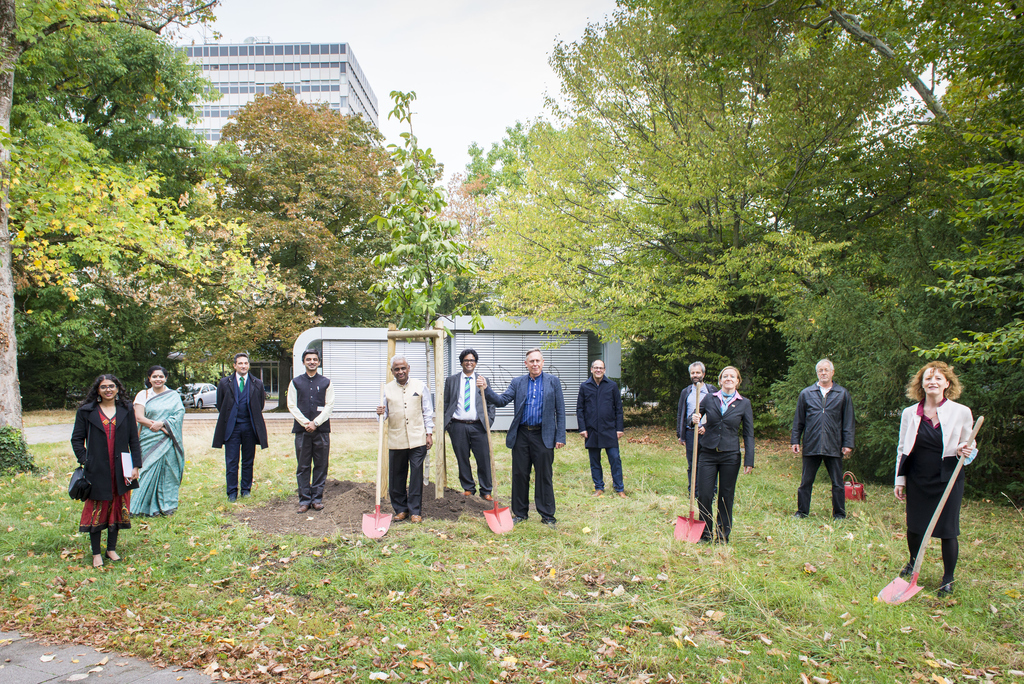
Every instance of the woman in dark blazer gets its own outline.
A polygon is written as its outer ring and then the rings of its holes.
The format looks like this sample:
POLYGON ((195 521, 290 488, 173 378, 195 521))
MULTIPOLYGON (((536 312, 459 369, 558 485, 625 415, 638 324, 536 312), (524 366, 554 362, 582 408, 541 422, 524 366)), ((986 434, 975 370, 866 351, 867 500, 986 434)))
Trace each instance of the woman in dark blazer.
POLYGON ((91 485, 90 499, 85 502, 80 522, 80 531, 90 533, 94 568, 102 567, 105 557, 113 562, 121 560, 116 550, 119 529, 130 529, 130 489, 138 487, 138 476, 142 461, 137 422, 128 396, 122 383, 113 375, 103 374, 96 379, 78 410, 71 439, 72 448, 79 463, 84 467, 86 476, 91 485), (121 454, 131 454, 132 471, 124 473, 121 454), (101 531, 107 529, 107 551, 101 554, 101 531))
MULTIPOLYGON (((906 502, 907 537, 910 559, 899 575, 906 577, 911 574, 927 528, 956 466, 958 458, 967 458, 969 463, 977 453, 974 444, 968 444, 973 425, 973 416, 969 408, 952 400, 960 397, 962 389, 958 378, 951 367, 941 361, 933 361, 922 367, 908 384, 906 394, 916 402, 902 412, 898 446, 894 494, 897 499, 906 502)), ((944 572, 938 591, 939 596, 952 594, 958 554, 959 517, 964 488, 965 470, 961 470, 931 536, 941 539, 944 572)))
POLYGON ((728 542, 733 520, 732 510, 736 484, 741 465, 739 431, 742 425, 744 450, 744 474, 750 474, 754 466, 754 439, 752 407, 750 401, 737 392, 742 376, 737 368, 728 365, 719 375, 719 390, 701 400, 700 410, 706 417, 706 423, 699 428, 698 477, 697 489, 700 519, 706 523, 701 541, 712 541, 712 502, 717 484, 718 491, 717 516, 714 539, 723 543, 728 542))

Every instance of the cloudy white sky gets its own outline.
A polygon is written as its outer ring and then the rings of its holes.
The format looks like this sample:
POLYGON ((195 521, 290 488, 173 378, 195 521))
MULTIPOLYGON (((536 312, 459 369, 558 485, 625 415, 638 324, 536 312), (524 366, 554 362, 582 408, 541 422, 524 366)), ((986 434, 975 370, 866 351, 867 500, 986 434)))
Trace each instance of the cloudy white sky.
MULTIPOLYGON (((580 37, 588 23, 601 23, 615 9, 613 0, 293 0, 222 0, 213 29, 220 33, 224 42, 240 42, 249 36, 268 36, 275 42, 348 42, 378 99, 381 129, 389 142, 398 143, 401 130, 385 116, 392 106, 388 95, 392 90, 415 91, 414 125, 421 144, 432 148, 437 159, 445 164, 446 176, 463 170, 468 161, 467 148, 474 140, 486 149, 502 138, 506 127, 542 114, 545 94, 557 95, 559 84, 547 62, 556 40, 571 42, 580 37)), ((203 33, 192 29, 176 41, 203 43, 203 33)))

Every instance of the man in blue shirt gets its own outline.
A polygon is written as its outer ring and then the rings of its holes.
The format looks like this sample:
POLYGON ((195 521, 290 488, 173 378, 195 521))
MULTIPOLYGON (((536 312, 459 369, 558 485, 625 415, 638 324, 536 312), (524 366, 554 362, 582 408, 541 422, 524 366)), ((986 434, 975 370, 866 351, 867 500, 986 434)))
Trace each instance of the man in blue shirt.
POLYGON ((543 373, 544 359, 541 349, 535 348, 527 351, 525 363, 529 373, 513 379, 506 391, 501 396, 488 388, 486 379, 478 375, 477 386, 485 388, 486 399, 498 408, 515 401, 514 416, 506 437, 506 446, 512 450, 512 502, 513 522, 517 524, 527 519, 529 510, 529 488, 531 469, 536 469, 535 505, 543 524, 556 525, 553 483, 553 469, 554 449, 565 446, 565 407, 562 387, 558 378, 550 374, 543 373))

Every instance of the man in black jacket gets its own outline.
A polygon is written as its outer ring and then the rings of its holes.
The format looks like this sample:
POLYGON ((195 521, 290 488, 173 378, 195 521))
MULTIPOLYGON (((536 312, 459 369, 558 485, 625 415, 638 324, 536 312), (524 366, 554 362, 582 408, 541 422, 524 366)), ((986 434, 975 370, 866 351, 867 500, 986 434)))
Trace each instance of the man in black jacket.
MULTIPOLYGON (((688 492, 692 479, 693 450, 694 442, 694 426, 692 422, 692 416, 696 411, 704 397, 717 391, 717 387, 704 381, 706 371, 705 366, 701 361, 695 361, 689 365, 690 384, 683 388, 681 392, 677 410, 677 434, 680 444, 685 445, 686 455, 688 464, 687 487, 688 492), (699 397, 696 391, 700 382, 699 397)), ((699 494, 695 490, 694 497, 699 494)))
POLYGON ((323 496, 328 470, 330 446, 330 419, 335 399, 335 389, 330 379, 317 372, 320 365, 319 352, 315 349, 306 349, 301 358, 306 371, 293 379, 288 389, 287 406, 294 419, 293 430, 297 462, 296 478, 299 501, 298 514, 304 514, 311 508, 318 511, 324 509, 323 496))
POLYGON ((813 483, 820 465, 824 462, 832 484, 832 510, 834 519, 845 519, 845 489, 842 477, 842 459, 850 454, 854 446, 854 412, 851 398, 847 390, 841 386, 832 382, 835 367, 829 359, 825 358, 816 363, 818 382, 802 390, 799 396, 791 433, 791 448, 795 454, 801 453, 800 441, 803 436, 802 480, 798 490, 798 507, 794 517, 808 518, 813 483))

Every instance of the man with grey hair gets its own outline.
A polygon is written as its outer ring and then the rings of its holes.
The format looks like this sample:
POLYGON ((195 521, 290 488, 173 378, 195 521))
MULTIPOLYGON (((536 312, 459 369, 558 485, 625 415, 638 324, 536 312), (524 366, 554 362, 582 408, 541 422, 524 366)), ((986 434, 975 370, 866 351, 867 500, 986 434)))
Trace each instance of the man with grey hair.
POLYGON ((833 382, 834 364, 827 358, 823 358, 815 366, 818 382, 802 390, 798 398, 791 434, 791 447, 794 454, 801 453, 801 436, 803 440, 802 477, 797 496, 798 506, 794 518, 806 518, 809 514, 812 487, 820 465, 824 462, 832 484, 832 515, 835 520, 845 519, 845 489, 842 477, 842 459, 850 454, 854 447, 854 411, 851 397, 845 388, 833 382))
POLYGON ((553 480, 553 468, 554 450, 566 444, 566 422, 563 390, 559 379, 550 373, 543 373, 544 357, 539 347, 527 351, 525 362, 529 374, 514 378, 502 396, 488 388, 486 379, 478 375, 477 386, 485 388, 486 399, 498 408, 515 401, 515 409, 511 425, 506 436, 506 446, 512 450, 512 489, 511 504, 514 525, 528 519, 529 503, 529 483, 532 469, 536 469, 535 505, 543 524, 552 526, 556 525, 553 480))
POLYGON ((383 416, 387 422, 389 450, 389 493, 397 522, 409 518, 412 523, 422 522, 423 466, 427 451, 433 444, 434 410, 429 390, 423 381, 409 377, 410 367, 405 356, 397 355, 392 358, 391 369, 395 379, 385 386, 385 404, 377 407, 376 413, 383 416))
MULTIPOLYGON (((689 365, 690 384, 683 388, 680 395, 677 411, 677 438, 685 447, 688 465, 687 492, 692 481, 694 434, 694 416, 698 411, 699 406, 704 397, 717 391, 714 385, 706 383, 702 384, 698 394, 697 387, 698 383, 703 383, 705 375, 705 365, 700 361, 695 361, 689 365)), ((695 490, 694 496, 698 495, 695 490)))

